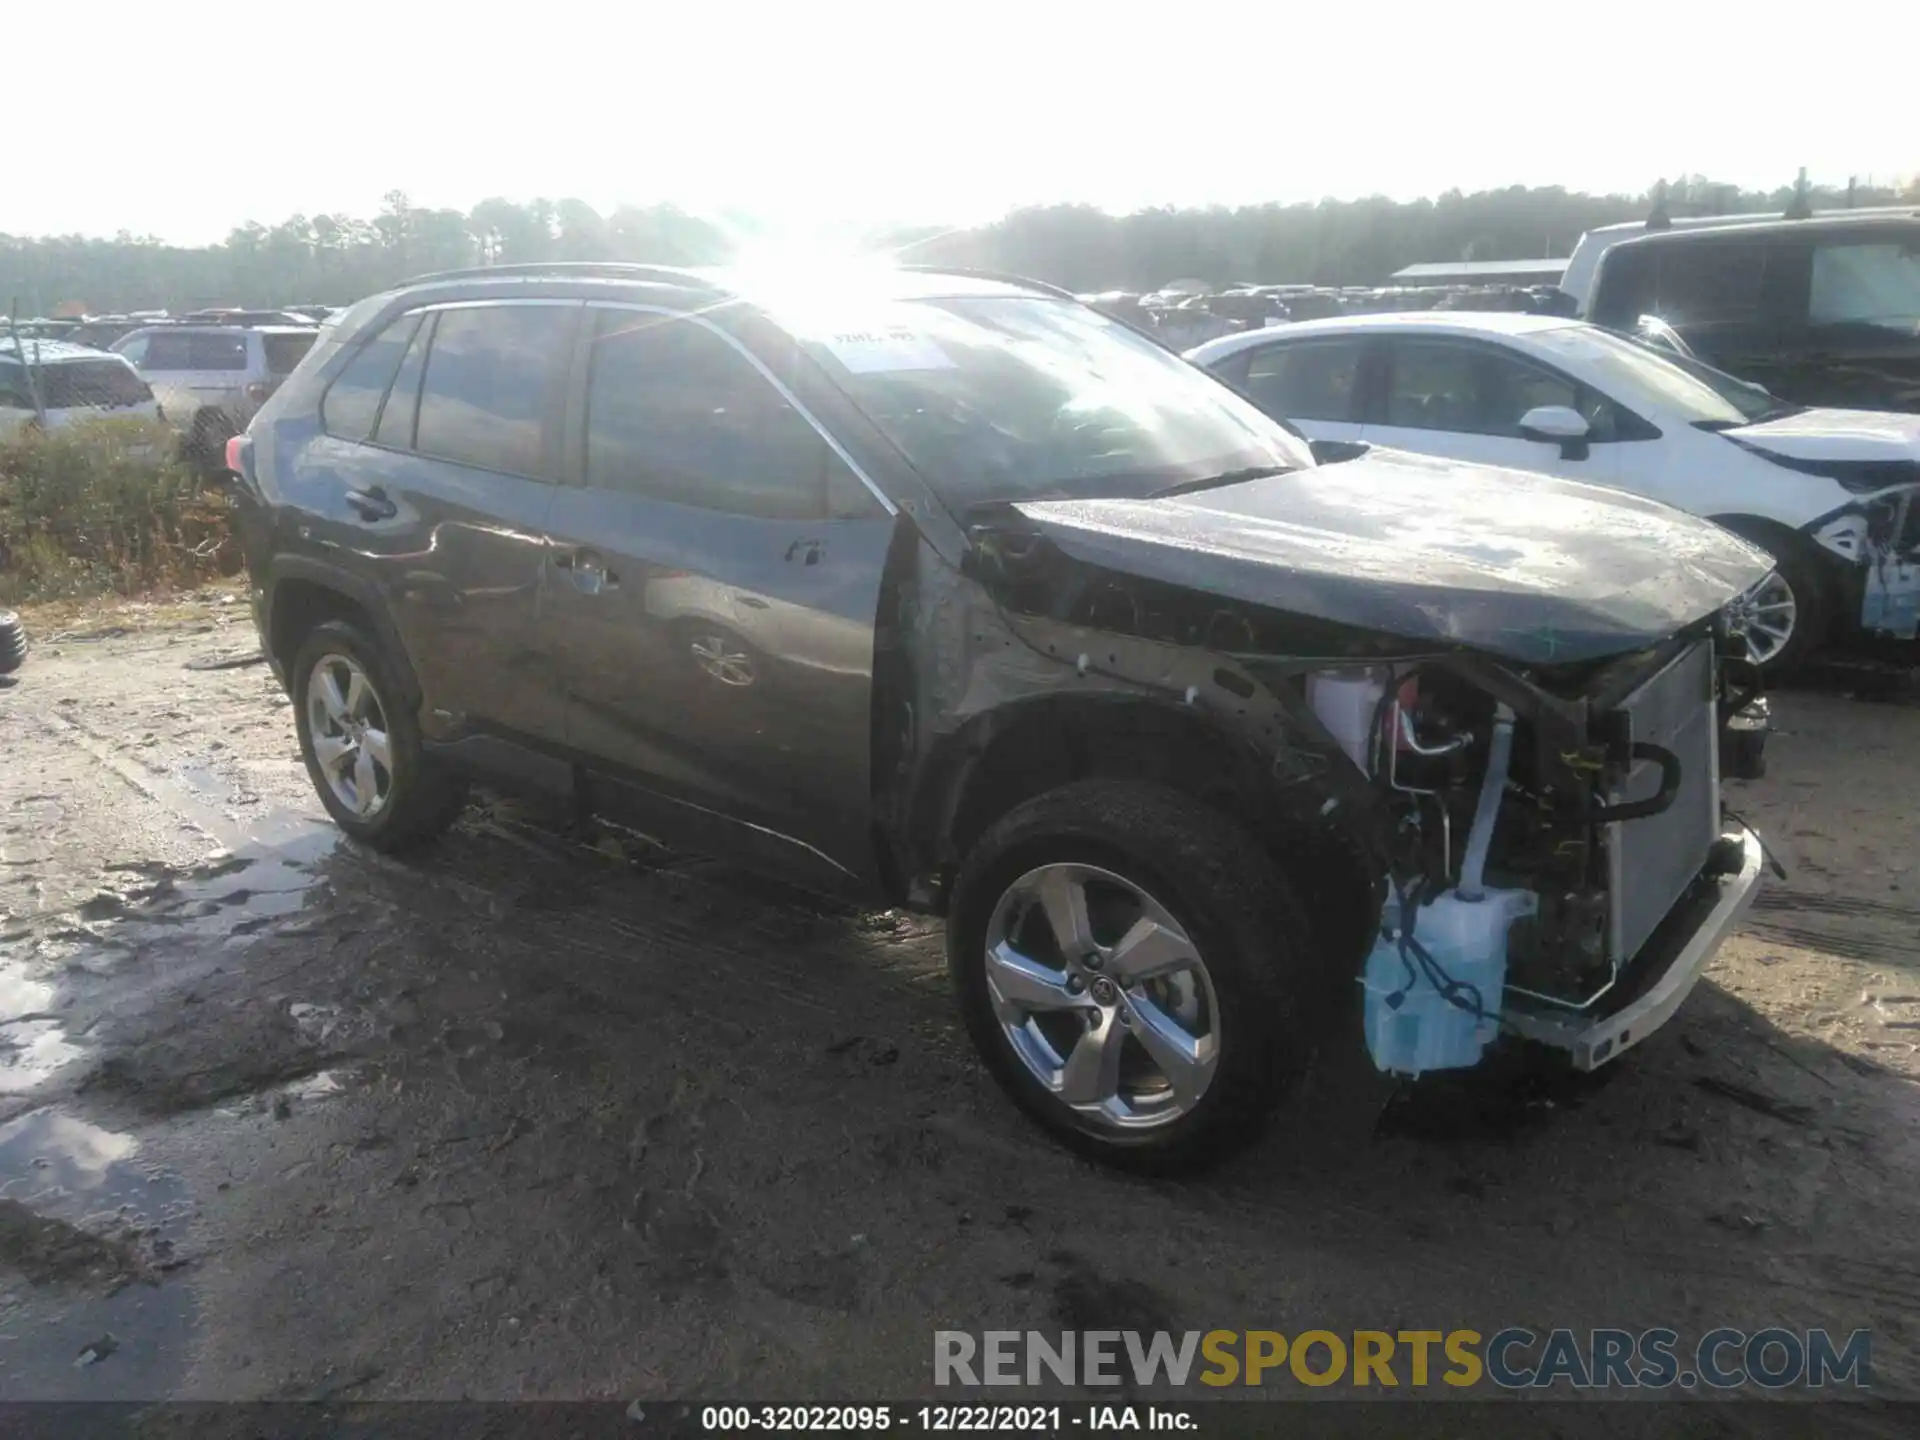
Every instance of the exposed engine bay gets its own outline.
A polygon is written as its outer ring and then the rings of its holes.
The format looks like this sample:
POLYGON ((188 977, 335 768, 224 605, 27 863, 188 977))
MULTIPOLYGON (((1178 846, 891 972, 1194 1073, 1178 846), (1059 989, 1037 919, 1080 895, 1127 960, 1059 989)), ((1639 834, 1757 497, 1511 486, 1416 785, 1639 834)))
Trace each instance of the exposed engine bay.
POLYGON ((1562 664, 1524 664, 1461 647, 1438 647, 1078 562, 1023 528, 977 530, 985 588, 1023 646, 1070 666, 1071 684, 1139 683, 1230 720, 1263 752, 1281 796, 1366 855, 1377 879, 1378 936, 1358 978, 1366 991, 1367 1042, 1380 1069, 1406 1074, 1474 1065, 1501 1029, 1530 1013, 1592 1016, 1626 988, 1636 958, 1683 896, 1739 862, 1724 839, 1718 773, 1721 726, 1758 697, 1758 680, 1715 614, 1624 655, 1562 664))

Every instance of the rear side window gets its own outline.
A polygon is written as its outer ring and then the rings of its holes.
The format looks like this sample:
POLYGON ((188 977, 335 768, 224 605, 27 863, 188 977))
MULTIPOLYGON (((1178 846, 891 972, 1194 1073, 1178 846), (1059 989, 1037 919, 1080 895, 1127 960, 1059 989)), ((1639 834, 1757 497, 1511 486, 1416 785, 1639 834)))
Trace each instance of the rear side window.
POLYGON ((39 377, 46 405, 52 409, 83 407, 114 407, 140 404, 152 399, 152 392, 128 364, 121 360, 77 361, 42 367, 39 377))
POLYGON ((1348 423, 1357 419, 1356 402, 1364 341, 1342 340, 1276 346, 1256 353, 1248 364, 1245 392, 1268 413, 1282 419, 1348 423))
POLYGON ((1675 326, 1753 322, 1761 318, 1769 248, 1758 243, 1673 245, 1660 257, 1658 314, 1675 326))
POLYGON ((564 379, 579 307, 548 305, 495 305, 440 311, 426 363, 417 424, 416 447, 420 452, 467 465, 544 479, 543 425, 564 379))
POLYGON ((318 337, 318 331, 304 334, 269 334, 262 337, 268 372, 276 376, 284 376, 291 373, 311 349, 318 337))
POLYGON ((329 386, 321 405, 322 424, 328 433, 345 439, 368 440, 383 397, 420 318, 417 314, 400 316, 364 344, 329 386))
POLYGON ((241 332, 221 333, 183 333, 156 331, 149 336, 142 368, 155 371, 244 371, 247 367, 246 333, 241 332))
POLYGON ((380 413, 374 438, 380 444, 399 449, 413 448, 421 379, 434 326, 434 316, 423 317, 415 331, 380 413))
POLYGON ((737 515, 780 520, 823 519, 830 485, 839 491, 855 480, 817 431, 741 353, 715 333, 691 321, 642 312, 603 311, 597 318, 589 377, 585 479, 589 486, 737 515))

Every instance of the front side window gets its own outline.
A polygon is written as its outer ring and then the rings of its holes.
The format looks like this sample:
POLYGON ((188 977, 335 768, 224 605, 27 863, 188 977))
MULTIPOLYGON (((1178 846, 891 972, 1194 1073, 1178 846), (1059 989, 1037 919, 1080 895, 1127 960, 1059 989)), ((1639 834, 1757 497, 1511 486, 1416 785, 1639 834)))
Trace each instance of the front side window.
POLYGON ((329 434, 348 440, 368 440, 384 395, 419 319, 418 315, 402 315, 364 343, 328 387, 321 406, 322 424, 329 434))
POLYGON ((564 379, 578 307, 555 305, 483 305, 440 311, 425 365, 415 443, 421 453, 467 465, 544 479, 544 420, 564 379))
POLYGON ((1142 497, 1168 487, 1250 468, 1300 469, 1313 465, 1304 443, 1221 382, 1117 321, 1069 300, 1014 294, 820 304, 803 300, 773 314, 947 503, 958 511, 989 502, 1101 496, 1142 497))
POLYGON ((1547 406, 1573 409, 1587 418, 1591 440, 1603 442, 1617 438, 1620 413, 1610 401, 1565 375, 1491 347, 1436 340, 1405 340, 1393 344, 1383 423, 1390 426, 1522 439, 1521 420, 1529 411, 1547 406))
POLYGON ((585 464, 587 485, 731 514, 781 520, 824 518, 830 493, 845 493, 851 476, 843 462, 808 421, 748 359, 723 338, 693 320, 644 312, 607 310, 596 316, 589 373, 585 464))
POLYGON ((1296 421, 1355 422, 1358 381, 1366 342, 1358 339, 1307 341, 1257 351, 1248 364, 1245 391, 1269 414, 1296 421))
POLYGON ((1813 250, 1809 302, 1810 325, 1864 325, 1912 335, 1920 326, 1920 234, 1919 230, 1903 239, 1882 242, 1820 244, 1813 250))
POLYGON ((41 368, 40 375, 45 403, 51 409, 94 407, 111 408, 140 404, 153 399, 151 390, 128 363, 118 358, 88 361, 72 361, 41 368))
POLYGON ((142 368, 151 371, 245 371, 248 366, 246 332, 172 332, 158 329, 149 335, 142 368))

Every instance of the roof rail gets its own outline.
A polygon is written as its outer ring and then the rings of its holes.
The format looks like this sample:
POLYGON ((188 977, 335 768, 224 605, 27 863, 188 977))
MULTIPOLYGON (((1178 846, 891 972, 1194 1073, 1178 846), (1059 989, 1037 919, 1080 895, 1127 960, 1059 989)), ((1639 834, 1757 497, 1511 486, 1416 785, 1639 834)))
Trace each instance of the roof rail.
POLYGON ((527 277, 544 275, 615 278, 652 278, 672 281, 711 291, 718 289, 711 279, 692 269, 636 262, 598 261, 555 261, 515 263, 457 269, 412 277, 400 283, 407 285, 465 279, 527 277))
POLYGON ((980 268, 928 264, 908 263, 897 267, 910 272, 928 274, 942 274, 1019 285, 1058 297, 1077 301, 1077 296, 1072 292, 1057 286, 1013 273, 980 268))

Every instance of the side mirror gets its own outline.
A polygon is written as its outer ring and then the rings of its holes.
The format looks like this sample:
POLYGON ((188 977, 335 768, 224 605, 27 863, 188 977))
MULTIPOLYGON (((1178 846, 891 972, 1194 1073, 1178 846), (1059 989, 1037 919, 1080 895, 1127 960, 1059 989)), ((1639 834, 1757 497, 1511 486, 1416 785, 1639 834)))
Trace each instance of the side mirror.
POLYGON ((1519 429, 1522 436, 1531 441, 1558 445, 1563 459, 1575 460, 1587 458, 1590 428, 1587 421, 1578 411, 1566 406, 1540 406, 1529 411, 1520 418, 1519 429))
POLYGON ((1317 465, 1324 466, 1340 463, 1357 458, 1371 447, 1365 443, 1357 441, 1316 439, 1309 442, 1309 448, 1317 465))

